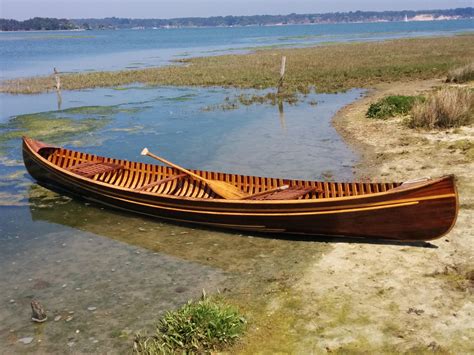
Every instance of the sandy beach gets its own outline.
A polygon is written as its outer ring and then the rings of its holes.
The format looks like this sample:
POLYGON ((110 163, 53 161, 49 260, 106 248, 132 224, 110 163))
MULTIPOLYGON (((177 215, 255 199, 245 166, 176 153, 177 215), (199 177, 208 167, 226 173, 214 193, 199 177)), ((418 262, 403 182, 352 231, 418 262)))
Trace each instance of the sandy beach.
POLYGON ((304 338, 298 350, 302 352, 386 352, 390 353, 411 352, 471 353, 474 349, 474 306, 472 294, 474 283, 474 254, 472 250, 474 207, 474 159, 472 153, 473 125, 455 129, 430 131, 410 129, 403 124, 403 116, 384 121, 365 118, 369 104, 389 94, 410 95, 420 94, 445 84, 440 80, 425 80, 378 85, 364 97, 340 110, 334 118, 334 124, 346 141, 361 154, 362 158, 356 169, 357 178, 399 181, 420 177, 456 174, 460 198, 460 208, 457 224, 449 234, 424 246, 340 242, 334 244, 334 248, 311 266, 295 287, 295 292, 301 293, 308 317, 305 326, 310 336, 304 338))

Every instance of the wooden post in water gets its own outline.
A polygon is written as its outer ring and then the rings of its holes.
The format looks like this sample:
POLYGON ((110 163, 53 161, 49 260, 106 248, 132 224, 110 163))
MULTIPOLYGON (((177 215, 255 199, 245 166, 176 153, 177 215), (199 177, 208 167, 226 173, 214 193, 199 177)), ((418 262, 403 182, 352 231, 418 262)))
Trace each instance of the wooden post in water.
POLYGON ((286 56, 282 56, 282 58, 280 70, 280 80, 279 78, 277 93, 280 94, 283 84, 284 77, 285 73, 286 65, 286 56))
POLYGON ((56 68, 52 69, 54 70, 54 75, 56 83, 56 90, 59 91, 60 91, 61 87, 61 83, 59 73, 56 68))
POLYGON ((61 110, 62 103, 61 88, 61 82, 59 74, 59 71, 54 67, 53 69, 54 73, 54 77, 56 82, 57 98, 57 104, 58 110, 61 110))

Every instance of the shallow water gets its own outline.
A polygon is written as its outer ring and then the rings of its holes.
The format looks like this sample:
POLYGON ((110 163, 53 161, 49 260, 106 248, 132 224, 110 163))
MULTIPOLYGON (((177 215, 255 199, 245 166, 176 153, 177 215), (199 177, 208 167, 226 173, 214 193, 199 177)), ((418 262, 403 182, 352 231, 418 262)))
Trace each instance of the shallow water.
POLYGON ((350 179, 357 156, 349 150, 330 124, 330 119, 337 110, 360 96, 361 89, 341 94, 308 95, 297 105, 284 105, 283 110, 267 104, 240 106, 232 110, 222 110, 221 104, 241 94, 251 95, 255 91, 212 88, 126 87, 119 89, 104 89, 62 93, 59 111, 56 93, 33 96, 2 95, 2 102, 10 103, 8 112, 3 112, 0 127, 0 284, 0 349, 4 351, 105 352, 111 348, 125 351, 130 348, 134 332, 143 329, 149 333, 159 316, 191 299, 199 297, 203 289, 212 294, 219 290, 249 312, 265 303, 270 295, 283 290, 300 277, 307 261, 321 256, 331 246, 317 240, 281 239, 277 236, 264 237, 173 224, 115 211, 57 194, 38 185, 28 175, 21 162, 20 137, 25 135, 84 151, 134 160, 150 161, 138 154, 144 146, 186 167, 252 174, 314 179, 331 175, 340 180, 350 179), (50 320, 40 325, 31 322, 29 302, 37 298, 46 308, 50 320), (33 336, 33 341, 27 346, 18 340, 33 336))
POLYGON ((168 64, 173 60, 189 57, 246 52, 260 47, 304 46, 332 42, 368 41, 397 38, 441 35, 447 35, 459 32, 472 31, 474 20, 448 21, 333 24, 280 26, 261 26, 214 28, 196 28, 101 31, 65 32, 0 32, 0 79, 39 75, 51 74, 54 66, 62 72, 95 71, 143 68, 168 64))

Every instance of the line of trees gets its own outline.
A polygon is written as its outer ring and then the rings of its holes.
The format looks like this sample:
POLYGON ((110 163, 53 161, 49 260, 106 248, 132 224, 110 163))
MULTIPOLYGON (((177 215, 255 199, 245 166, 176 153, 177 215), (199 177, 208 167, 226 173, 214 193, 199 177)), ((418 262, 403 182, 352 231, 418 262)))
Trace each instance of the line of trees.
POLYGON ((394 11, 385 11, 379 12, 369 11, 342 12, 319 14, 303 14, 275 15, 233 16, 224 16, 164 19, 134 19, 113 17, 100 19, 91 18, 83 19, 74 19, 36 18, 24 21, 0 19, 0 27, 2 31, 29 30, 52 30, 85 29, 128 28, 194 27, 240 26, 257 25, 294 24, 329 23, 341 23, 387 21, 402 21, 406 16, 410 18, 420 15, 431 14, 434 18, 443 17, 448 17, 464 19, 474 19, 474 7, 463 8, 440 10, 394 11))
POLYGON ((66 19, 48 18, 44 18, 36 17, 31 19, 23 21, 19 21, 10 19, 0 19, 0 29, 3 31, 20 31, 43 30, 69 30, 79 28, 70 21, 66 19))

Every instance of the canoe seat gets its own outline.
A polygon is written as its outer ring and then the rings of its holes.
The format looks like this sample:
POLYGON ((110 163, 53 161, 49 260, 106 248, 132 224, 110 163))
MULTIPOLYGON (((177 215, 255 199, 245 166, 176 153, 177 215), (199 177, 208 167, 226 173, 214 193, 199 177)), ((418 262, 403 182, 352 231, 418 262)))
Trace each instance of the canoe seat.
POLYGON ((302 197, 307 194, 312 192, 316 192, 321 193, 322 191, 315 187, 305 187, 293 186, 281 191, 278 191, 271 193, 254 197, 249 199, 254 200, 293 200, 302 197))
POLYGON ((153 187, 161 185, 174 180, 180 179, 187 176, 188 175, 183 173, 178 175, 170 176, 166 178, 155 181, 140 187, 135 188, 134 190, 137 191, 144 191, 153 187))
POLYGON ((126 170, 122 165, 111 163, 99 161, 95 161, 93 162, 89 162, 77 164, 67 168, 66 169, 73 173, 89 178, 94 176, 98 174, 115 171, 122 170, 126 170))

